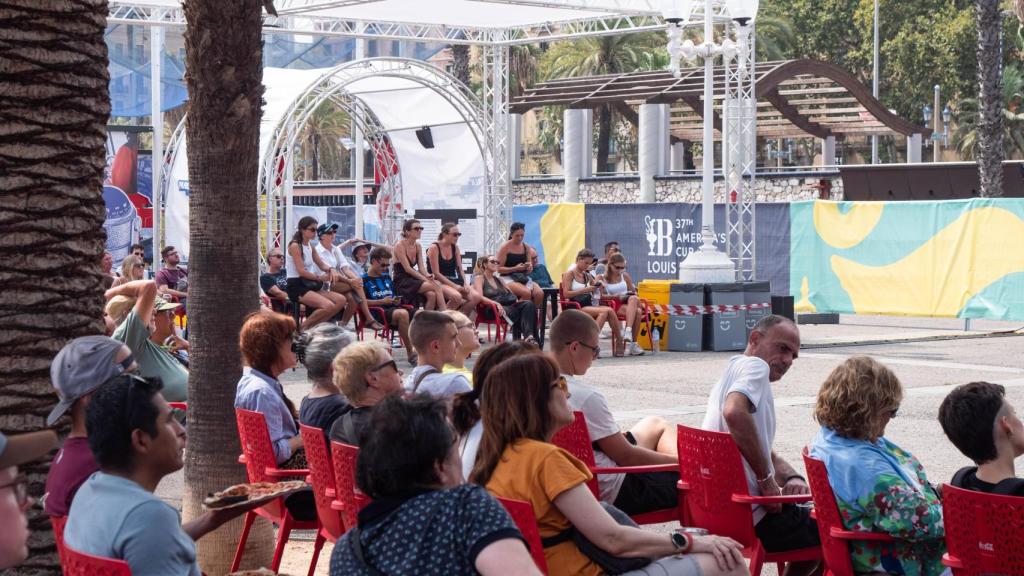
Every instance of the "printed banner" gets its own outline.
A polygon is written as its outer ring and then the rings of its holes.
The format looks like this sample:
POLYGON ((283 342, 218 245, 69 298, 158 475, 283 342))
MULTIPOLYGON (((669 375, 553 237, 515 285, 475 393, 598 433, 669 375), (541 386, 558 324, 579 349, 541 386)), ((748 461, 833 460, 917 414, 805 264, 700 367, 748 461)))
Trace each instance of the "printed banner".
POLYGON ((838 202, 812 201, 791 203, 791 279, 796 311, 1024 320, 1024 199, 978 199, 929 202, 838 202))
POLYGON ((146 127, 109 125, 107 129, 106 148, 106 163, 103 193, 106 210, 106 218, 104 224, 107 234, 105 249, 113 255, 115 267, 119 266, 122 259, 129 254, 131 245, 140 242, 145 246, 147 259, 152 257, 152 161, 149 151, 140 151, 140 134, 152 130, 146 127))

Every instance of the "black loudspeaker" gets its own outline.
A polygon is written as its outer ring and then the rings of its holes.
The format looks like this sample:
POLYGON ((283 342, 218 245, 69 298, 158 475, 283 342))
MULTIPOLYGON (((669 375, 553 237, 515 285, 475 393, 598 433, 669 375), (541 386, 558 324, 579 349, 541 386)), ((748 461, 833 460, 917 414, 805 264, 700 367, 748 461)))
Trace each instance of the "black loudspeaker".
POLYGON ((434 146, 431 130, 429 126, 425 126, 420 129, 415 131, 416 136, 420 144, 427 149, 432 149, 434 146))

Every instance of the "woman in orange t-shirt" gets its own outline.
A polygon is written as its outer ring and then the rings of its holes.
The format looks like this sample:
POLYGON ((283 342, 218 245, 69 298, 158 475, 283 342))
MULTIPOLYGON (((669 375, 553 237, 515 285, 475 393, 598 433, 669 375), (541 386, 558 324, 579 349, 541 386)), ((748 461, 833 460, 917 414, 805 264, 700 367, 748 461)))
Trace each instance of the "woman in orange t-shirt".
MULTIPOLYGON (((657 533, 618 524, 601 506, 585 484, 592 474, 583 463, 548 441, 555 432, 573 421, 573 413, 567 402, 568 387, 552 358, 542 354, 527 354, 510 358, 492 369, 483 390, 480 407, 483 433, 471 481, 481 484, 496 496, 528 501, 532 504, 542 539, 556 536, 575 526, 592 544, 615 556, 658 558, 651 565, 626 574, 658 574, 696 576, 735 576, 747 573, 739 544, 730 538, 657 533)), ((576 574, 595 576, 602 574, 601 569, 569 539, 544 549, 550 575, 576 574)))

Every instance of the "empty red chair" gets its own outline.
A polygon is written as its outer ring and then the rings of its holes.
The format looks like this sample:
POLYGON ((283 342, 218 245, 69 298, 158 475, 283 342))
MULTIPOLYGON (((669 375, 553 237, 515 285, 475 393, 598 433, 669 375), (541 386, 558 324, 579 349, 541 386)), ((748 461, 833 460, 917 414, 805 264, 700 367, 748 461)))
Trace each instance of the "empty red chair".
MULTIPOLYGON (((243 409, 236 409, 237 425, 249 482, 277 482, 285 479, 304 478, 309 475, 309 470, 302 469, 284 470, 278 468, 265 419, 262 413, 243 409)), ((277 498, 269 503, 245 514, 242 533, 230 571, 235 572, 240 565, 248 535, 255 517, 259 515, 279 526, 277 541, 271 567, 272 571, 277 572, 283 555, 284 547, 293 529, 312 530, 320 531, 320 521, 298 521, 288 511, 284 504, 284 498, 277 498)))
POLYGON ((494 325, 496 329, 495 342, 503 342, 505 332, 508 328, 505 324, 499 305, 496 303, 486 303, 482 302, 477 305, 476 312, 476 317, 474 321, 474 326, 477 327, 481 324, 487 325, 487 339, 491 342, 491 326, 494 325))
POLYGON ((756 504, 794 504, 811 501, 810 495, 776 496, 750 496, 740 453, 730 434, 696 429, 678 425, 678 448, 683 511, 682 515, 687 525, 706 529, 713 534, 731 537, 744 546, 743 555, 750 559, 750 575, 758 576, 764 563, 775 563, 781 575, 787 562, 818 560, 822 558, 821 547, 813 547, 778 553, 767 553, 755 533, 752 507, 756 504))
MULTIPOLYGON (((575 418, 574 422, 558 431, 552 439, 551 443, 563 449, 582 462, 588 467, 594 476, 588 482, 588 486, 595 497, 599 499, 597 476, 603 474, 662 472, 672 472, 677 470, 677 465, 672 464, 620 467, 597 467, 595 460, 592 442, 589 435, 584 414, 579 411, 574 411, 575 418)), ((652 524, 679 521, 678 508, 670 508, 631 516, 633 520, 639 524, 652 524)))
POLYGON ((96 556, 77 551, 64 545, 62 556, 62 567, 64 576, 131 576, 131 569, 126 561, 96 556))
POLYGON ((51 516, 50 519, 55 540, 55 544, 58 552, 59 557, 63 563, 64 554, 63 549, 64 545, 63 538, 63 533, 67 520, 67 516, 51 516))
POLYGON ((985 574, 998 574, 1010 576, 1024 575, 1024 497, 1008 496, 966 490, 945 484, 942 489, 943 522, 948 553, 943 556, 943 563, 951 568, 954 576, 973 576, 985 574))
POLYGON ((325 438, 322 429, 300 424, 300 431, 305 449, 310 481, 313 489, 317 512, 320 523, 320 528, 315 539, 313 555, 309 569, 309 576, 313 576, 319 555, 326 540, 335 543, 344 532, 340 514, 330 506, 336 496, 333 469, 325 438))
POLYGON ((823 461, 809 456, 806 446, 803 451, 803 457, 814 504, 814 509, 821 540, 822 554, 826 569, 825 576, 854 576, 849 547, 849 541, 893 542, 893 538, 886 533, 874 532, 851 531, 844 528, 837 503, 828 476, 827 469, 823 461))
POLYGON ((497 497, 498 501, 503 505, 525 539, 533 559, 539 570, 544 574, 548 573, 543 547, 533 508, 529 502, 520 500, 497 497))
POLYGON ((331 506, 340 513, 343 524, 343 532, 346 532, 357 525, 357 514, 370 500, 357 489, 355 478, 356 464, 359 451, 357 447, 335 441, 331 441, 332 460, 334 473, 336 498, 331 506))

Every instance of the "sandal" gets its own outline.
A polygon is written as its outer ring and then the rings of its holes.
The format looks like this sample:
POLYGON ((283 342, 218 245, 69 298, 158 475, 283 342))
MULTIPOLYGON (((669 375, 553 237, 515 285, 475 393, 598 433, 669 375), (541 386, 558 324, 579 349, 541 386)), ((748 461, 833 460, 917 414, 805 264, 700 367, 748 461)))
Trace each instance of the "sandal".
POLYGON ((385 329, 384 325, 374 320, 372 323, 367 323, 364 327, 376 332, 381 331, 385 329))

